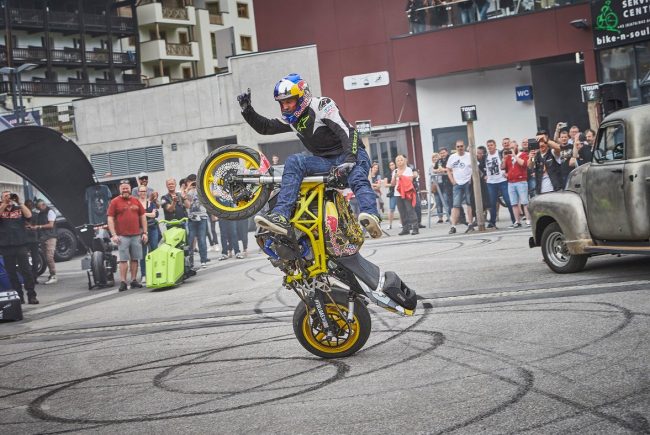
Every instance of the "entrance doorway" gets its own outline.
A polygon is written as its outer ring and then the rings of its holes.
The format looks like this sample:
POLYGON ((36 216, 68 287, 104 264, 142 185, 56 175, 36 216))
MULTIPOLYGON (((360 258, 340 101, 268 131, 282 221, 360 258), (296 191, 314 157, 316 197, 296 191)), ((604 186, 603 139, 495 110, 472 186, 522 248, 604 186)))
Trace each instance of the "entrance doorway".
MULTIPOLYGON (((389 162, 394 161, 396 156, 400 154, 408 156, 405 134, 403 132, 392 132, 372 134, 369 140, 370 149, 369 154, 371 162, 378 162, 382 176, 387 177, 390 173, 389 162)), ((415 162, 408 162, 411 164, 415 162)))

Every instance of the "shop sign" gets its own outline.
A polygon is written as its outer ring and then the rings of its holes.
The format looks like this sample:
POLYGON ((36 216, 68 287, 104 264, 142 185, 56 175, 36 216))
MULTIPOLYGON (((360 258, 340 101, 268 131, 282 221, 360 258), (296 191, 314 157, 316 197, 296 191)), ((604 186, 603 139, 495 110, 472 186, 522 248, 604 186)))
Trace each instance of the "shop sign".
POLYGON ((371 120, 363 120, 361 121, 356 121, 356 129, 360 136, 367 136, 371 134, 371 120))
POLYGON ((350 76, 345 76, 343 80, 344 90, 350 90, 381 86, 385 86, 390 83, 389 74, 386 70, 379 72, 375 72, 350 76))
POLYGON ((632 44, 638 41, 650 40, 650 0, 593 0, 591 4, 592 24, 595 49, 599 49, 617 46, 632 44))

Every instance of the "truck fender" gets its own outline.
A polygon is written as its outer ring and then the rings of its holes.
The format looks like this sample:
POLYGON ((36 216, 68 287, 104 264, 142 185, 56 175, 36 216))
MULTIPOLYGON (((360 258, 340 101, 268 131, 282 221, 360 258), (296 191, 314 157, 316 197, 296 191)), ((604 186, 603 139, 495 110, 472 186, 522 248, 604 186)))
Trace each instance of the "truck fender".
POLYGON ((542 194, 534 197, 529 204, 529 210, 532 220, 532 226, 533 236, 530 241, 530 247, 540 246, 542 235, 546 227, 556 221, 565 235, 567 248, 572 255, 585 254, 585 247, 594 245, 588 226, 586 214, 581 197, 576 192, 566 191, 542 194))

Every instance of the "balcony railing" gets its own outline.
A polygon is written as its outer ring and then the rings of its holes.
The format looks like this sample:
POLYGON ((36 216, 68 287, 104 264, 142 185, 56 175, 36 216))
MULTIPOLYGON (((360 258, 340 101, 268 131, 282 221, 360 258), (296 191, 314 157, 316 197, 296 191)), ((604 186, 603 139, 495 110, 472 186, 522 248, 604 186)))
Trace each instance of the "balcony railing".
POLYGON ((166 51, 167 55, 174 56, 182 56, 191 57, 192 53, 191 44, 186 44, 166 43, 166 51))
MULTIPOLYGON (((146 85, 139 83, 101 83, 79 82, 43 82, 22 82, 21 87, 22 95, 37 96, 63 96, 86 97, 92 97, 113 94, 141 89, 146 85)), ((3 81, 0 84, 0 93, 12 93, 12 88, 11 83, 3 81)))
MULTIPOLYGON (((47 52, 46 48, 40 47, 30 47, 26 48, 13 48, 13 60, 24 61, 42 64, 47 63, 47 52)), ((80 64, 82 60, 81 50, 68 48, 69 49, 54 49, 50 50, 52 64, 58 64, 69 65, 80 64)), ((110 56, 108 51, 85 51, 85 61, 90 64, 108 66, 110 56)), ((135 67, 136 64, 135 53, 123 52, 114 52, 112 56, 113 63, 122 66, 135 67)), ((2 49, 0 52, 0 63, 6 63, 6 52, 2 49)))
POLYGON ((210 14, 209 16, 209 20, 210 24, 221 25, 223 25, 223 18, 221 14, 210 14))
MULTIPOLYGON (((12 26, 16 28, 21 28, 36 29, 41 32, 44 30, 46 17, 51 31, 77 32, 80 31, 80 15, 76 13, 57 11, 52 11, 48 12, 47 17, 43 10, 14 8, 9 11, 9 18, 12 26)), ((134 33, 136 31, 134 18, 126 17, 111 16, 108 23, 106 15, 92 14, 83 14, 84 23, 87 31, 95 33, 108 33, 108 27, 110 23, 111 32, 122 35, 134 33)))
POLYGON ((177 8, 163 7, 162 10, 163 17, 167 19, 182 20, 189 20, 187 9, 183 8, 177 8))

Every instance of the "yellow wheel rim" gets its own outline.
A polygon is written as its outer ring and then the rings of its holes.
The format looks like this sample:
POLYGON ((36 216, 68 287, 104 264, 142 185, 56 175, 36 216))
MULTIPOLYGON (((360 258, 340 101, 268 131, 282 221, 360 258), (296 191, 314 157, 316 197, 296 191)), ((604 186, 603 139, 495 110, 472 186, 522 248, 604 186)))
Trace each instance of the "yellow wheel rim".
POLYGON ((206 197, 215 207, 225 211, 234 212, 243 210, 250 206, 250 204, 255 202, 262 192, 262 187, 250 185, 256 188, 251 199, 247 201, 241 201, 233 206, 229 206, 219 201, 213 193, 213 189, 223 184, 223 179, 219 178, 219 174, 215 174, 227 160, 239 160, 240 167, 250 170, 254 170, 259 169, 259 163, 251 156, 242 152, 232 151, 220 155, 213 159, 207 166, 205 170, 205 174, 202 181, 202 188, 206 197))
MULTIPOLYGON (((326 305, 326 312, 330 323, 334 322, 338 325, 340 332, 334 339, 330 341, 326 340, 326 335, 321 326, 313 327, 310 321, 310 313, 305 313, 302 322, 302 333, 310 346, 322 352, 326 353, 335 354, 342 353, 350 349, 359 340, 359 322, 356 315, 354 317, 354 322, 349 325, 351 331, 348 330, 348 325, 345 319, 341 318, 339 312, 335 306, 331 303, 326 305)), ((339 308, 343 314, 347 316, 347 308, 339 305, 339 308)))

